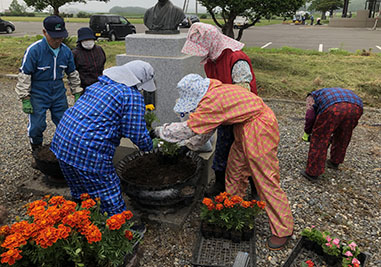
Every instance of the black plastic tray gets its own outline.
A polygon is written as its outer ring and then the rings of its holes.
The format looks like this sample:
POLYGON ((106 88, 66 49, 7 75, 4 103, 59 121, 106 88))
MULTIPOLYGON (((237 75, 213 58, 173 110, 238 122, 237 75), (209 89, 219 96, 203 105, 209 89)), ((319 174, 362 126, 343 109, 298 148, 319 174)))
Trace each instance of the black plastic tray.
MULTIPOLYGON (((291 253, 282 267, 289 267, 293 264, 295 259, 297 258, 299 253, 304 249, 304 244, 306 239, 303 235, 299 240, 291 253)), ((360 253, 358 257, 358 258, 360 261, 360 266, 363 267, 367 266, 370 256, 370 254, 366 253, 360 253)), ((312 250, 311 253, 314 253, 312 250)), ((342 264, 338 265, 341 266, 341 265, 342 264)), ((295 265, 298 266, 300 265, 295 265)))
POLYGON ((250 258, 248 267, 256 267, 256 250, 255 243, 256 239, 255 228, 254 233, 250 241, 242 241, 239 243, 235 243, 230 240, 222 238, 206 238, 201 234, 201 230, 198 234, 197 241, 194 246, 192 260, 192 265, 196 267, 232 267, 235 261, 238 252, 245 252, 249 254, 250 258))

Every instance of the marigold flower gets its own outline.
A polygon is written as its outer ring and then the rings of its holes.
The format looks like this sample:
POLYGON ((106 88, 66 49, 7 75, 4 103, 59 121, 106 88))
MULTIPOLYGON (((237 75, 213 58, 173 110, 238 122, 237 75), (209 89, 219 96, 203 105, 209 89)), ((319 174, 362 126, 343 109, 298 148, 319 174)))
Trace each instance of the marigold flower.
POLYGON ((50 205, 60 205, 64 203, 65 203, 66 200, 62 197, 64 196, 55 196, 51 198, 48 202, 50 205))
POLYGON ((12 265, 14 264, 16 260, 20 260, 23 257, 20 254, 21 250, 17 249, 11 249, 5 252, 0 255, 1 257, 1 263, 8 263, 8 265, 12 265))
POLYGON ((40 231, 38 235, 35 238, 36 244, 42 247, 42 248, 46 248, 52 246, 58 240, 59 236, 59 231, 55 227, 49 226, 40 231))
POLYGON ((215 205, 216 204, 212 203, 211 204, 207 206, 208 210, 210 210, 210 211, 215 209, 215 205))
POLYGON ((91 198, 89 194, 87 193, 83 193, 82 195, 81 193, 80 199, 83 200, 90 199, 91 198))
POLYGON ((133 238, 133 233, 131 231, 127 230, 125 232, 125 237, 129 240, 131 241, 133 238))
POLYGON ((241 204, 242 207, 245 208, 249 208, 251 206, 251 202, 249 201, 242 201, 241 204))
POLYGON ((83 207, 81 208, 89 209, 95 206, 96 204, 96 202, 92 199, 86 199, 88 200, 84 200, 81 205, 83 207))
POLYGON ((204 198, 202 202, 205 206, 208 206, 214 202, 209 198, 204 198))
POLYGON ((308 266, 309 267, 313 267, 314 265, 314 264, 311 260, 307 260, 306 262, 308 266))
POLYGON ((125 222, 125 217, 121 214, 116 214, 112 216, 106 221, 106 224, 109 228, 111 230, 117 230, 121 228, 121 227, 125 222))
POLYGON ((215 201, 219 203, 222 203, 224 201, 225 197, 221 195, 219 195, 215 197, 215 201))
POLYGON ((155 108, 153 104, 150 104, 146 105, 146 110, 153 111, 155 108))
POLYGON ((224 208, 223 204, 219 203, 217 204, 216 205, 215 209, 218 210, 222 210, 224 208))
POLYGON ((102 233, 101 232, 97 226, 93 224, 91 224, 87 226, 84 234, 89 244, 96 242, 97 242, 101 241, 102 237, 102 233))
POLYGON ((126 220, 130 220, 133 216, 133 213, 129 210, 127 211, 123 211, 122 214, 125 218, 126 220))
POLYGON ((62 224, 60 224, 59 226, 58 224, 57 230, 58 228, 57 236, 58 234, 58 239, 66 239, 69 235, 72 230, 71 228, 66 226, 62 224))
POLYGON ((266 205, 264 201, 257 201, 257 206, 261 208, 262 209, 264 209, 266 205))
POLYGON ((25 239, 21 233, 13 233, 15 234, 8 235, 5 239, 1 245, 1 247, 9 249, 12 249, 20 247, 21 245, 25 245, 27 243, 25 239))
POLYGON ((234 202, 233 202, 227 198, 224 200, 224 206, 228 208, 232 208, 234 206, 234 202))
POLYGON ((360 267, 360 264, 356 263, 355 264, 354 262, 353 267, 360 267))
POLYGON ((29 211, 30 211, 36 207, 41 206, 43 207, 47 205, 47 202, 43 200, 37 200, 31 203, 27 204, 28 210, 29 211))
POLYGON ((243 201, 242 197, 235 195, 231 197, 231 201, 235 204, 240 203, 243 201))
POLYGON ((0 229, 0 236, 8 235, 9 234, 11 229, 8 225, 3 225, 5 226, 1 226, 0 229))

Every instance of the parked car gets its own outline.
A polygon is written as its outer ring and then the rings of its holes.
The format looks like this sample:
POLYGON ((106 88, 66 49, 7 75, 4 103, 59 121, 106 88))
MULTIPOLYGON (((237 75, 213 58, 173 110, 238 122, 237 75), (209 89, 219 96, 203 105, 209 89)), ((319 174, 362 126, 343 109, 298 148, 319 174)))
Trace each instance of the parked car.
POLYGON ((179 27, 184 28, 189 28, 193 23, 200 22, 200 20, 198 16, 194 15, 186 15, 186 19, 185 17, 184 20, 180 23, 179 27), (190 21, 191 23, 188 22, 190 21))
POLYGON ((107 38, 111 41, 116 41, 114 40, 122 39, 129 34, 135 34, 136 30, 135 26, 128 21, 125 17, 118 15, 107 14, 101 15, 92 15, 90 18, 89 26, 94 32, 96 38, 107 38))
POLYGON ((9 34, 11 34, 14 30, 15 32, 15 28, 14 24, 8 21, 2 20, 0 17, 0 32, 5 32, 9 34))
POLYGON ((235 20, 234 21, 233 28, 237 29, 244 25, 244 24, 249 23, 249 20, 245 17, 241 16, 237 16, 235 20))

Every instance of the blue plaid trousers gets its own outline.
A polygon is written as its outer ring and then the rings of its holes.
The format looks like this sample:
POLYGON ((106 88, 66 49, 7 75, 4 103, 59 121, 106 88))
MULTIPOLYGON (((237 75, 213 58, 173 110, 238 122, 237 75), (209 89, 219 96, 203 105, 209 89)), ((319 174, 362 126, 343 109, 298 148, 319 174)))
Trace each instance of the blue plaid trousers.
POLYGON ((92 173, 78 169, 59 160, 60 167, 67 182, 70 188, 71 194, 74 199, 79 200, 82 193, 88 193, 93 198, 99 197, 101 201, 101 208, 102 212, 106 212, 110 216, 120 213, 126 210, 126 205, 122 196, 121 191, 120 180, 115 171, 104 173, 105 172, 92 173))

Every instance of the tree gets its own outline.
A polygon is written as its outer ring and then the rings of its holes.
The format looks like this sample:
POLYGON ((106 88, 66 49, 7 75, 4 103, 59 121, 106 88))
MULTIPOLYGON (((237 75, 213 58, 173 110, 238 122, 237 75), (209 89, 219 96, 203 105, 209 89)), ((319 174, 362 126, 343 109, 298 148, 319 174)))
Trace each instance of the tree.
MULTIPOLYGON (((59 15, 59 8, 67 3, 85 3, 88 1, 84 0, 24 0, 24 1, 29 7, 33 7, 37 10, 42 10, 48 7, 50 7, 53 9, 54 15, 59 15)), ((107 2, 110 0, 96 0, 98 1, 103 2, 107 2)))
POLYGON ((314 10, 323 12, 322 13, 322 19, 324 19, 326 18, 325 14, 328 10, 330 12, 330 16, 334 15, 333 14, 333 11, 338 9, 344 7, 344 0, 313 0, 311 3, 310 7, 309 5, 309 10, 314 10))
POLYGON ((9 9, 11 13, 11 14, 18 15, 24 14, 26 10, 25 6, 20 5, 17 0, 13 0, 10 5, 9 8, 9 9))
POLYGON ((239 27, 238 35, 236 39, 241 40, 244 30, 254 25, 262 18, 270 19, 273 16, 283 16, 281 17, 289 16, 305 4, 306 0, 198 0, 208 11, 216 25, 221 28, 223 33, 229 37, 234 38, 234 33, 233 29, 235 20, 238 15, 247 18, 247 22, 242 26, 239 27), (221 15, 223 21, 222 25, 217 19, 217 15, 221 15))

